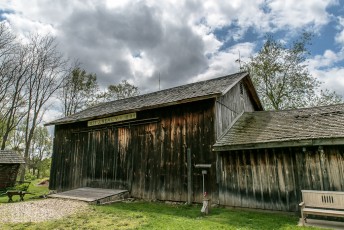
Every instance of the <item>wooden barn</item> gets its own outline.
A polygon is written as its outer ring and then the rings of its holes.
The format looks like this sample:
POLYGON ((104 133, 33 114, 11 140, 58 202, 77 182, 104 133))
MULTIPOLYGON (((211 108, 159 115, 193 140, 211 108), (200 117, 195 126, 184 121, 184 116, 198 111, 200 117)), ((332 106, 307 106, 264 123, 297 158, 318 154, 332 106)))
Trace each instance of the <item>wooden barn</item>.
POLYGON ((245 112, 215 144, 213 150, 218 152, 219 160, 218 175, 219 185, 219 198, 220 204, 234 206, 289 211, 298 211, 298 205, 301 200, 301 190, 344 191, 344 104, 337 105, 284 111, 271 111, 245 112))
POLYGON ((16 182, 17 174, 21 164, 25 164, 23 157, 19 156, 19 155, 12 151, 4 150, 0 150, 0 190, 5 188, 8 187, 14 186, 15 182, 16 182))
POLYGON ((64 191, 81 187, 89 187, 127 189, 133 197, 156 200, 186 201, 191 190, 192 202, 202 202, 202 168, 194 166, 210 165, 205 176, 205 189, 215 203, 218 199, 218 178, 216 174, 217 155, 212 150, 213 144, 243 112, 263 110, 248 74, 244 72, 227 76, 159 91, 134 97, 101 104, 64 118, 52 122, 45 125, 55 125, 55 132, 50 181, 50 190, 64 191), (192 167, 191 172, 188 177, 188 162, 192 167), (191 149, 191 157, 187 157, 187 149, 191 149), (188 191, 188 182, 191 186, 188 191))

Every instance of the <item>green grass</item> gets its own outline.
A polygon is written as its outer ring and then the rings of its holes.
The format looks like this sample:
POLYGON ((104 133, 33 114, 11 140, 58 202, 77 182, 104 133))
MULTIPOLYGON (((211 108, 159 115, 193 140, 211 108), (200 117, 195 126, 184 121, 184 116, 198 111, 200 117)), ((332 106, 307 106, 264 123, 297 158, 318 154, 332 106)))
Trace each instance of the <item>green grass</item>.
MULTIPOLYGON (((31 183, 27 191, 33 194, 29 194, 25 195, 24 200, 39 198, 39 196, 46 194, 48 194, 49 190, 47 186, 37 186, 38 183, 44 180, 45 179, 39 179, 31 181, 31 183)), ((2 195, 1 197, 0 195, 0 206, 2 203, 6 203, 8 202, 8 198, 6 195, 2 195)), ((13 197, 13 202, 19 202, 19 198, 20 199, 18 195, 14 196, 13 197)))
POLYGON ((293 229, 311 229, 306 227, 297 227, 298 217, 290 213, 266 212, 249 210, 218 208, 214 208, 208 216, 204 216, 200 214, 201 206, 197 205, 190 206, 184 205, 170 205, 162 203, 136 202, 128 203, 115 203, 110 205, 98 206, 91 206, 91 210, 86 212, 71 216, 63 219, 38 223, 8 224, 3 225, 1 229, 99 229, 160 229, 212 229, 210 230, 220 229, 284 229, 288 230, 293 229))

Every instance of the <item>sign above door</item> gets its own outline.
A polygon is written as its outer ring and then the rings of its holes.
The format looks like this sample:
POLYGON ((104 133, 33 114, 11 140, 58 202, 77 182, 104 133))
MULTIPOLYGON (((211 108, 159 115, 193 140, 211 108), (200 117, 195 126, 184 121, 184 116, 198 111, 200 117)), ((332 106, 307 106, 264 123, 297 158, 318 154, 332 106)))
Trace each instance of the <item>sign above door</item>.
POLYGON ((136 119, 136 113, 134 112, 135 113, 131 113, 119 115, 111 117, 104 118, 93 120, 88 121, 88 124, 87 122, 88 127, 93 126, 101 125, 105 124, 112 123, 129 120, 136 119))

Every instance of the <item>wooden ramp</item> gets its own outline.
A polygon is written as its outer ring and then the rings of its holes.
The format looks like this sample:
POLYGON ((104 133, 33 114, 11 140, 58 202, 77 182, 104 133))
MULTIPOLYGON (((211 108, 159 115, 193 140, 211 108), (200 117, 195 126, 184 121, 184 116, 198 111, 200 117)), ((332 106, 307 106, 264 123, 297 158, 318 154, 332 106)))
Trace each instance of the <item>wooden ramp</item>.
POLYGON ((106 189, 98 188, 82 187, 84 188, 80 188, 63 192, 55 194, 49 195, 49 197, 56 198, 70 199, 84 201, 88 202, 92 204, 100 204, 112 202, 124 199, 128 197, 128 191, 126 190, 106 189))

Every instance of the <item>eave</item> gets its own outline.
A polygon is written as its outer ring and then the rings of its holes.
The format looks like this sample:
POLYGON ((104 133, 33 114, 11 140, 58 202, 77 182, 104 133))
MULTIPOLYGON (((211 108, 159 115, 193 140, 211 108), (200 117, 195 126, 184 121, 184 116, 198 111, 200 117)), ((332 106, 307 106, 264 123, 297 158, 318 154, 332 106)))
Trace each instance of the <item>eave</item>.
POLYGON ((97 119, 104 118, 111 116, 119 115, 133 112, 137 112, 147 110, 161 108, 170 106, 183 104, 193 102, 205 100, 218 97, 221 96, 221 93, 214 93, 216 94, 211 94, 203 96, 191 98, 186 99, 167 103, 162 104, 158 104, 151 106, 147 106, 136 109, 125 110, 113 113, 109 113, 97 116, 92 116, 84 118, 71 120, 69 121, 63 121, 59 122, 58 120, 56 121, 45 123, 44 126, 59 125, 65 124, 69 124, 97 119))
POLYGON ((337 138, 333 138, 311 139, 295 140, 277 141, 273 142, 257 143, 251 143, 235 145, 214 145, 212 149, 214 151, 219 152, 224 151, 245 150, 255 149, 276 148, 297 147, 317 146, 338 145, 344 145, 344 137, 335 137, 337 138))

